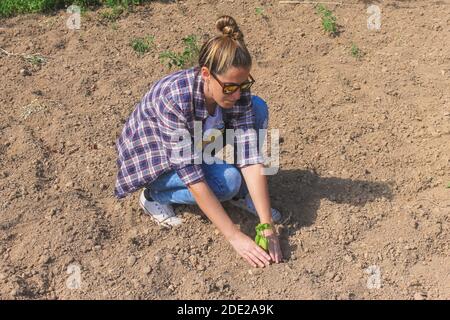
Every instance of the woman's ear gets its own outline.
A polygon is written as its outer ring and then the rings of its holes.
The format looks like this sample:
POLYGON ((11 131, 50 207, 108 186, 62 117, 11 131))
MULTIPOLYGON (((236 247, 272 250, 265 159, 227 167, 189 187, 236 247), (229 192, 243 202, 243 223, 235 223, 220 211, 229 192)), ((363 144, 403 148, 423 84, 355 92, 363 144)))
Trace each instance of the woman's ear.
POLYGON ((208 82, 210 81, 210 77, 211 77, 210 73, 207 67, 203 66, 201 69, 201 75, 204 81, 208 82))

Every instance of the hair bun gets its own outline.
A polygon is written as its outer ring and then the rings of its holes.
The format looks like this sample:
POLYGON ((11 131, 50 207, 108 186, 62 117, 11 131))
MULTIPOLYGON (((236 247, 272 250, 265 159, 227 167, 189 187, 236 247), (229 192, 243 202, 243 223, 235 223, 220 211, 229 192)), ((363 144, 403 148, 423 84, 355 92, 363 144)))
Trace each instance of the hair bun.
POLYGON ((220 17, 219 17, 217 21, 216 22, 216 27, 224 36, 228 36, 234 39, 235 40, 241 40, 243 39, 243 35, 238 26, 235 20, 230 16, 225 15, 220 17))
POLYGON ((232 36, 234 32, 234 30, 232 26, 224 26, 222 30, 222 32, 223 34, 228 36, 232 36))

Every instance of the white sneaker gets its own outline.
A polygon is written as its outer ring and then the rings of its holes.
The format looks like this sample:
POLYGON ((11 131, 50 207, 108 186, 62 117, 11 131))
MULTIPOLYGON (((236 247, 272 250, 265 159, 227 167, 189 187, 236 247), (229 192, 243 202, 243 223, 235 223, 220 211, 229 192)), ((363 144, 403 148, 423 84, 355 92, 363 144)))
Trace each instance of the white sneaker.
POLYGON ((155 201, 149 201, 145 198, 144 193, 144 189, 141 193, 139 200, 140 205, 144 212, 150 216, 157 224, 168 227, 172 227, 180 225, 182 222, 181 218, 177 217, 171 205, 163 205, 155 201))
MULTIPOLYGON (((258 216, 252 200, 249 194, 247 194, 245 198, 246 199, 231 200, 230 202, 231 204, 253 214, 253 215, 258 216)), ((277 223, 281 221, 282 216, 280 212, 277 210, 273 208, 271 208, 272 217, 273 221, 277 223)))

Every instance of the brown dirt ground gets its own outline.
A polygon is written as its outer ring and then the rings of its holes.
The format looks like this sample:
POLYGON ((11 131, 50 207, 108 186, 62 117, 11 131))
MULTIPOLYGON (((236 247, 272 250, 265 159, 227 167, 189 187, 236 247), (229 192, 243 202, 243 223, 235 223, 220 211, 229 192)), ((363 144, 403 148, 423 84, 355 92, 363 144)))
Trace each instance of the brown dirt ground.
MULTIPOLYGON (((67 15, 63 10, 54 15, 35 14, 0 20, 0 47, 15 55, 39 53, 49 57, 46 64, 35 68, 19 56, 0 54, 0 206, 0 299, 217 299, 450 299, 449 215, 450 204, 450 128, 450 5, 444 1, 382 1, 382 29, 377 32, 366 29, 366 3, 329 6, 336 14, 341 33, 335 38, 325 35, 312 5, 281 5, 276 1, 186 1, 173 3, 151 2, 120 18, 116 25, 100 22, 96 11, 83 15, 81 31, 66 29, 67 15), (154 81, 170 72, 157 58, 164 49, 182 50, 181 38, 189 34, 213 35, 216 16, 230 13, 240 24, 255 62, 252 73, 257 81, 253 91, 270 104, 270 127, 281 129, 281 170, 270 178, 272 204, 287 217, 280 229, 285 262, 265 269, 251 269, 217 233, 214 227, 195 207, 181 206, 176 210, 187 222, 173 230, 160 229, 140 212, 136 194, 120 202, 113 197, 116 168, 114 143, 127 117, 154 81), (141 57, 129 45, 131 38, 154 34, 156 48, 141 57), (68 266, 75 263, 81 267, 81 289, 69 290, 66 285, 68 266), (382 288, 368 289, 368 266, 379 266, 382 288), (350 56, 351 43, 356 43, 365 54, 360 60, 350 56), (255 14, 255 7, 264 7, 264 16, 255 14), (31 75, 19 73, 24 67, 31 75)), ((257 220, 225 203, 232 219, 251 236, 257 220)))

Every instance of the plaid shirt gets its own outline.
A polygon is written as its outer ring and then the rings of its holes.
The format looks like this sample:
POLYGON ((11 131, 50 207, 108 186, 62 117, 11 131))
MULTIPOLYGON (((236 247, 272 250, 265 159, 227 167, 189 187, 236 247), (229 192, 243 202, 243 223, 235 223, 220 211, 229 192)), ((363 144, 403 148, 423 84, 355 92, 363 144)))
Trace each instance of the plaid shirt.
MULTIPOLYGON (((180 150, 184 147, 179 142, 179 130, 186 130, 190 133, 192 146, 194 145, 192 137, 194 130, 194 120, 204 122, 208 115, 204 98, 203 85, 204 81, 199 72, 201 68, 197 67, 178 71, 166 76, 155 83, 137 106, 128 119, 116 144, 118 155, 117 163, 118 171, 115 189, 115 197, 122 198, 152 182, 162 174, 174 169, 186 186, 204 180, 204 174, 200 164, 194 164, 195 151, 191 157, 180 162, 180 150)), ((236 134, 236 143, 243 145, 237 167, 263 162, 259 154, 251 147, 257 140, 257 134, 254 128, 254 115, 251 104, 251 92, 242 92, 240 98, 232 109, 223 109, 223 116, 228 128, 235 129, 242 129, 241 134, 236 134)))

